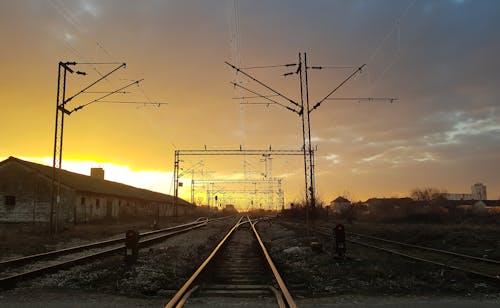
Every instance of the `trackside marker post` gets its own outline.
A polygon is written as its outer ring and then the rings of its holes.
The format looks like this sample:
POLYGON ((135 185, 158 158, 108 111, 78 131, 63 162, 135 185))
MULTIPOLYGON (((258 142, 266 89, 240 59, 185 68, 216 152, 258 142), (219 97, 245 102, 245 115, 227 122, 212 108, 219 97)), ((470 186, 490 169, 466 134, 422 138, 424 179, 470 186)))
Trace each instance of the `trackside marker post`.
POLYGON ((139 244, 138 246, 139 240, 139 233, 135 230, 127 230, 125 236, 125 262, 128 264, 132 264, 136 263, 138 256, 139 244))
POLYGON ((345 239, 345 227, 341 224, 337 224, 334 229, 335 245, 337 256, 343 258, 345 257, 346 250, 345 239))

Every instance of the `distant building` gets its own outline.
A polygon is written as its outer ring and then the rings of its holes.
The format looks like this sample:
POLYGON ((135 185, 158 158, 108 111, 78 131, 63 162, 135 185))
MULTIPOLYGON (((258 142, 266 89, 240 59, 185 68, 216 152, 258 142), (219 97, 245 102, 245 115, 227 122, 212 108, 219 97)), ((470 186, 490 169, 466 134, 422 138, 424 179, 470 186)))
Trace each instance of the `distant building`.
POLYGON ((370 198, 363 203, 366 207, 370 214, 380 217, 391 218, 404 217, 414 213, 424 208, 428 207, 430 201, 415 201, 410 198, 370 198))
MULTIPOLYGON (((172 196, 134 187, 120 183, 104 180, 104 170, 100 168, 92 168, 90 176, 75 173, 64 170, 61 171, 61 194, 60 205, 57 211, 58 222, 71 222, 78 223, 107 218, 112 219, 118 219, 122 217, 150 217, 171 216, 175 215, 175 201, 177 201, 177 215, 181 216, 194 212, 195 206, 182 199, 176 199, 172 196)), ((52 184, 52 167, 21 160, 14 157, 10 157, 0 163, 0 222, 48 222, 50 215, 52 184)))
POLYGON ((224 213, 229 215, 230 214, 234 214, 238 213, 238 212, 233 204, 226 204, 223 210, 224 213))
POLYGON ((331 201, 330 206, 331 210, 332 208, 333 213, 337 213, 337 214, 341 213, 345 210, 351 206, 351 202, 347 199, 340 196, 335 199, 336 200, 331 201))
POLYGON ((472 194, 453 193, 445 193, 444 196, 447 200, 475 200, 472 194))
POLYGON ((487 200, 486 186, 481 183, 475 183, 475 184, 471 186, 471 193, 448 193, 444 194, 445 198, 448 200, 487 200))
POLYGON ((476 200, 487 200, 487 197, 486 186, 481 183, 475 183, 475 184, 471 186, 471 190, 473 199, 476 200))

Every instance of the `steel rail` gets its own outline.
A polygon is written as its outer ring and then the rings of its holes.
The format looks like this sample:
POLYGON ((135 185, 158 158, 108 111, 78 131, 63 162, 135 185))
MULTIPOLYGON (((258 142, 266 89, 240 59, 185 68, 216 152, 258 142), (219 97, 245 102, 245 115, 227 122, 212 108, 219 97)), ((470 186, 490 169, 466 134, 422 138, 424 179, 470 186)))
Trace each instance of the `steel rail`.
POLYGON ((496 264, 500 264, 500 261, 492 259, 485 258, 468 255, 439 249, 423 246, 410 244, 386 239, 373 236, 350 232, 346 232, 346 234, 354 235, 365 238, 371 239, 398 245, 408 247, 424 250, 445 254, 458 257, 480 261, 488 263, 496 264))
POLYGON ((196 285, 193 287, 184 294, 177 304, 176 308, 177 307, 183 307, 183 306, 191 295, 193 293, 199 288, 199 285, 196 285))
MULTIPOLYGON (((424 246, 411 244, 377 237, 363 234, 351 232, 346 232, 346 234, 352 235, 365 238, 388 243, 396 245, 418 249, 432 252, 444 254, 456 257, 460 257, 465 259, 469 259, 493 264, 500 264, 499 260, 492 259, 474 256, 440 249, 424 246)), ((322 226, 320 228, 328 229, 331 227, 322 226)))
POLYGON ((228 232, 225 236, 211 253, 184 284, 176 293, 165 306, 165 308, 182 307, 181 299, 184 297, 196 279, 200 274, 207 266, 209 262, 213 259, 216 254, 230 236, 242 223, 243 215, 232 228, 228 232))
MULTIPOLYGON (((114 254, 121 252, 125 250, 125 246, 111 248, 81 257, 51 265, 9 276, 0 278, 0 288, 6 288, 14 286, 17 282, 42 275, 47 273, 52 272, 90 261, 97 258, 114 254)), ((153 244, 168 237, 183 233, 201 227, 206 226, 208 222, 206 221, 193 224, 184 228, 154 237, 147 239, 142 239, 138 245, 142 247, 153 244)))
POLYGON ((147 246, 156 242, 163 240, 164 238, 183 233, 201 227, 205 226, 209 223, 207 222, 200 222, 202 223, 195 224, 191 226, 188 226, 179 230, 177 230, 167 233, 163 234, 153 237, 145 239, 140 239, 138 244, 141 247, 147 246))
MULTIPOLYGON (((359 240, 346 239, 346 241, 354 244, 386 252, 414 260, 435 265, 460 271, 471 274, 476 276, 485 278, 500 282, 500 275, 493 275, 482 272, 453 265, 437 261, 430 260, 425 258, 414 256, 398 251, 358 241, 359 240)), ((318 231, 318 233, 328 236, 332 235, 328 227, 319 227, 326 231, 318 231)), ((430 251, 437 253, 442 253, 447 251, 431 250, 431 247, 430 251)), ((395 244, 406 244, 399 242, 386 240, 395 244)), ((419 248, 418 246, 411 248, 419 248)), ((455 255, 461 257, 460 254, 455 255)), ((408 245, 401 245, 406 246, 408 245)))
POLYGON ((284 281, 278 271, 268 252, 255 227, 256 222, 254 223, 251 222, 249 217, 247 215, 247 218, 251 226, 260 246, 263 253, 272 272, 276 280, 286 302, 287 307, 293 308, 297 307, 284 281))
POLYGON ((283 299, 283 294, 278 290, 272 286, 269 286, 269 288, 274 294, 277 300, 279 308, 286 308, 286 305, 283 299))
MULTIPOLYGON (((116 244, 124 241, 124 238, 114 239, 101 241, 88 244, 71 247, 58 250, 55 250, 37 254, 26 256, 21 257, 0 262, 0 268, 20 265, 35 261, 52 257, 56 257, 62 255, 76 252, 108 245, 116 244)), ((189 226, 203 223, 208 222, 208 218, 204 218, 201 222, 199 217, 196 221, 167 228, 151 231, 141 233, 140 236, 147 236, 164 232, 170 231, 189 226)))
POLYGON ((210 219, 205 217, 201 217, 203 218, 198 218, 198 219, 192 222, 187 223, 166 228, 157 230, 149 231, 141 233, 140 234, 141 237, 159 233, 167 231, 169 231, 185 227, 202 223, 206 223, 210 221, 210 219))
POLYGON ((401 256, 418 261, 431 264, 449 268, 461 271, 478 276, 486 278, 491 279, 497 282, 500 282, 500 275, 495 276, 481 272, 460 267, 435 261, 414 256, 409 255, 404 253, 393 250, 364 243, 354 240, 345 240, 354 244, 371 248, 397 255, 401 256))

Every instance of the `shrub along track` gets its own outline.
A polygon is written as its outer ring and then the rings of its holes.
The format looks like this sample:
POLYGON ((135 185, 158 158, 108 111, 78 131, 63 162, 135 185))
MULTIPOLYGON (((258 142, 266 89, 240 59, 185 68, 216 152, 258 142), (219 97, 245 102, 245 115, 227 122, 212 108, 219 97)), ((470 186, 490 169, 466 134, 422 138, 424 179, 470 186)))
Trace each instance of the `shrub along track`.
MULTIPOLYGON (((27 256, 0 262, 0 268, 2 271, 0 274, 0 288, 11 288, 16 286, 19 282, 38 277, 80 264, 89 262, 102 257, 117 254, 121 254, 125 251, 124 238, 102 241, 89 244, 27 256)), ((144 232, 140 234, 139 247, 145 247, 157 243, 167 238, 205 226, 212 220, 205 218, 201 218, 189 223, 154 231, 144 232)))
MULTIPOLYGON (((467 255, 445 250, 432 248, 418 245, 414 245, 359 233, 346 232, 347 237, 346 241, 356 245, 374 249, 414 260, 464 272, 478 277, 487 280, 500 283, 500 261, 491 259, 467 255)), ((332 238, 333 225, 324 225, 316 228, 317 233, 332 238)))
MULTIPOLYGON (((390 262, 391 267, 388 271, 392 272, 391 277, 396 274, 404 281, 408 271, 409 275, 417 275, 427 280, 426 276, 433 277, 434 285, 440 285, 444 290, 448 289, 445 284, 453 285, 450 290, 456 290, 460 289, 469 291, 480 290, 486 294, 492 290, 497 289, 500 284, 500 261, 486 258, 468 255, 445 250, 427 247, 419 245, 415 245, 359 233, 346 232, 346 240, 351 251, 354 249, 353 245, 373 251, 378 251, 382 254, 388 254, 395 255, 407 260, 414 265, 407 267, 407 271, 399 271, 392 267, 397 260, 392 258, 386 260, 390 262), (463 279, 464 275, 469 276, 469 279, 463 279), (415 262, 422 264, 417 267, 415 262), (450 270, 448 273, 446 269, 450 270)), ((334 224, 325 224, 321 225, 315 225, 311 232, 318 237, 331 243, 334 243, 333 234, 334 224)), ((285 226, 292 229, 305 231, 305 225, 302 223, 279 221, 285 226)))

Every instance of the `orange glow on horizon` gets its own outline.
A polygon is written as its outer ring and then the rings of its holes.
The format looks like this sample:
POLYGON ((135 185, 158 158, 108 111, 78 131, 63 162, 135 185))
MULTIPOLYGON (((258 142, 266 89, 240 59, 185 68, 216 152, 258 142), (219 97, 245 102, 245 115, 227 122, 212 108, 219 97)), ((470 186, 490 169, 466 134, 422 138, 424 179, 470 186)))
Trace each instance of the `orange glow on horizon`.
MULTIPOLYGON (((98 160, 84 159, 70 159, 62 161, 62 169, 73 172, 86 175, 90 175, 91 168, 103 168, 105 172, 105 179, 111 181, 166 194, 171 194, 172 186, 173 173, 168 171, 150 170, 135 170, 129 166, 116 164, 111 162, 103 162, 98 160)), ((20 159, 45 165, 52 166, 52 157, 19 157, 20 159)))

